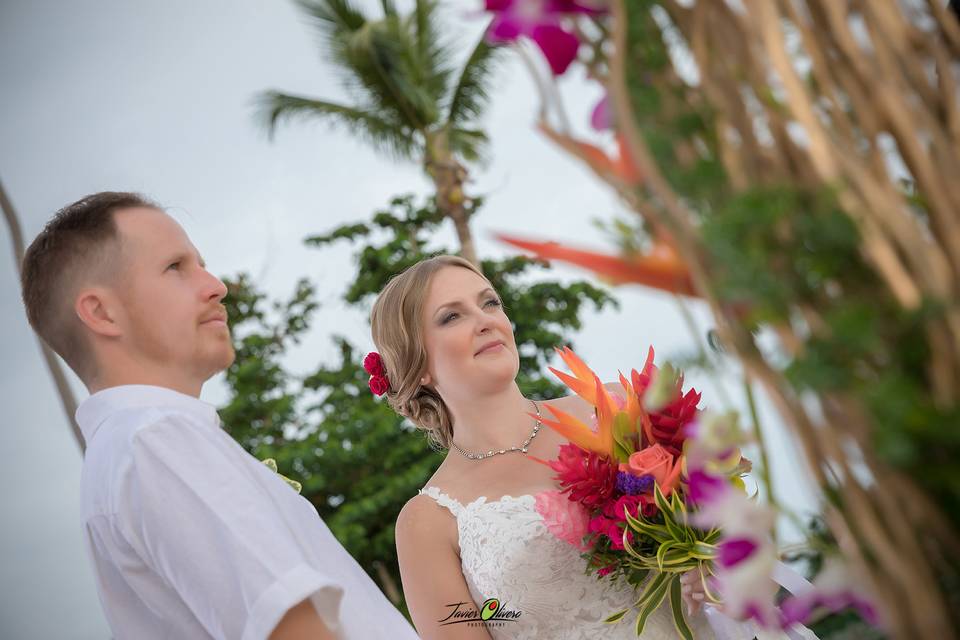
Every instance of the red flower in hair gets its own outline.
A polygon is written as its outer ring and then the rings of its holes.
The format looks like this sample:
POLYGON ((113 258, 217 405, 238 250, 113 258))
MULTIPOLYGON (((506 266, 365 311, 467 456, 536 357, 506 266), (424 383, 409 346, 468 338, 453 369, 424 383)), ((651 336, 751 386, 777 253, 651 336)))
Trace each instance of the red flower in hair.
POLYGON ((369 385, 370 389, 375 395, 380 396, 387 392, 389 389, 389 382, 385 376, 372 376, 369 381, 369 385))
POLYGON ((369 352, 364 360, 363 367, 366 372, 372 376, 385 376, 385 371, 380 354, 376 352, 369 352))
POLYGON ((365 370, 371 377, 368 382, 371 392, 378 396, 382 395, 388 391, 390 387, 390 383, 384 366, 380 354, 376 352, 370 352, 364 359, 363 366, 365 370))

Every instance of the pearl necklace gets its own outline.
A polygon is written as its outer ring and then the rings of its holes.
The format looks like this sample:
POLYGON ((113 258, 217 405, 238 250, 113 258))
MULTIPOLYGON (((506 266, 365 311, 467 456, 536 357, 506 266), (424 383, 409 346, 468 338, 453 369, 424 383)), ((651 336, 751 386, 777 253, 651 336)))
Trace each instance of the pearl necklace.
POLYGON ((537 414, 537 418, 536 423, 531 433, 521 445, 499 450, 491 450, 485 453, 470 453, 464 450, 453 441, 452 446, 461 454, 467 458, 473 460, 479 460, 490 457, 517 451, 526 454, 531 442, 537 435, 542 425, 541 420, 541 413, 539 407, 535 401, 531 399, 537 414))

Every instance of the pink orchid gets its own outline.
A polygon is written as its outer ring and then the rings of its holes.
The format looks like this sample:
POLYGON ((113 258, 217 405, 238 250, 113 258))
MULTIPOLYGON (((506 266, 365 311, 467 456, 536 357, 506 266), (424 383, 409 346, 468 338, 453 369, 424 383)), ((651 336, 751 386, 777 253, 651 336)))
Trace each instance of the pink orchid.
POLYGON ((599 3, 585 0, 485 0, 485 9, 495 14, 487 37, 493 42, 511 42, 522 36, 530 37, 543 52, 554 74, 561 75, 575 59, 580 43, 576 35, 561 25, 565 17, 578 14, 595 15, 605 12, 599 3))
POLYGON ((604 95, 598 103, 597 103, 592 111, 590 121, 592 127, 599 132, 613 128, 614 122, 613 114, 608 93, 604 95))

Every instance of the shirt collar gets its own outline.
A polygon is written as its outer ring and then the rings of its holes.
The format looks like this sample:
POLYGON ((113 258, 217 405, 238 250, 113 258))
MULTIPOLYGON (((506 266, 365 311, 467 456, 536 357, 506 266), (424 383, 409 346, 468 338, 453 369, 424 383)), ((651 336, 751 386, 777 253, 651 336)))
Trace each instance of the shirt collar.
POLYGON ((167 388, 149 385, 122 385, 101 390, 86 399, 78 406, 75 417, 88 446, 100 425, 112 414, 121 410, 133 408, 173 408, 186 412, 215 425, 219 425, 219 419, 214 406, 191 396, 167 388))

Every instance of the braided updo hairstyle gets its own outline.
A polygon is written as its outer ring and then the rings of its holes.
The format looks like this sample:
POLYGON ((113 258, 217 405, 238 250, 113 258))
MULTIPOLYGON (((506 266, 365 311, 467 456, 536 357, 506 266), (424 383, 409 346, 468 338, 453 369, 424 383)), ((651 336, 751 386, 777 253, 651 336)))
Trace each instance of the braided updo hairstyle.
POLYGON ((423 307, 433 275, 445 267, 467 268, 486 280, 484 275, 474 264, 460 257, 449 255, 440 255, 419 262, 392 278, 378 296, 374 304, 371 315, 372 338, 380 355, 390 383, 386 396, 389 404, 396 412, 410 419, 416 426, 425 431, 433 445, 446 449, 450 448, 453 437, 453 420, 448 408, 435 391, 420 384, 427 371, 427 355, 423 338, 422 321, 423 307))

